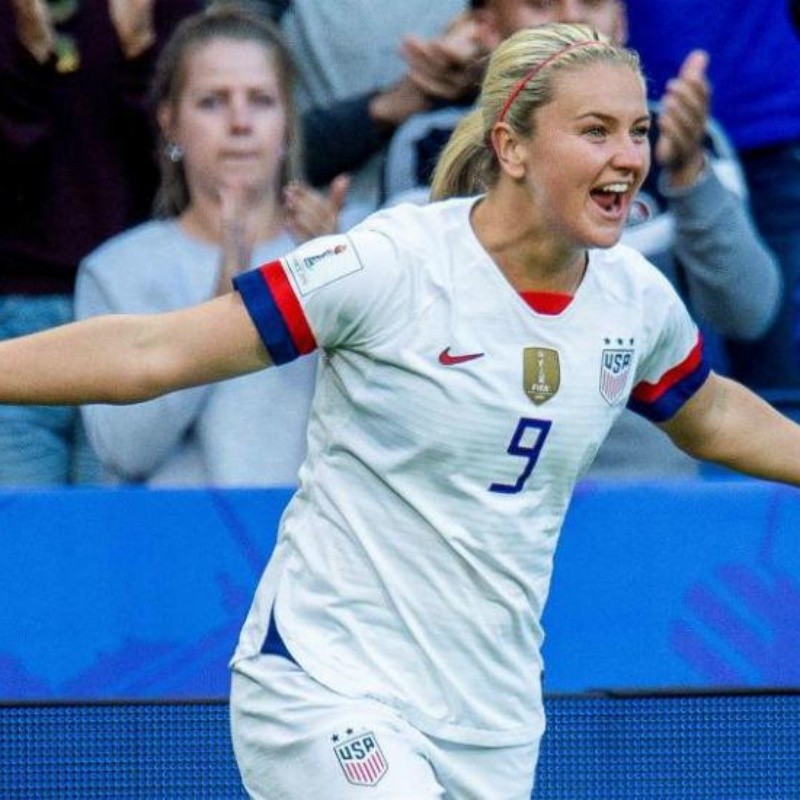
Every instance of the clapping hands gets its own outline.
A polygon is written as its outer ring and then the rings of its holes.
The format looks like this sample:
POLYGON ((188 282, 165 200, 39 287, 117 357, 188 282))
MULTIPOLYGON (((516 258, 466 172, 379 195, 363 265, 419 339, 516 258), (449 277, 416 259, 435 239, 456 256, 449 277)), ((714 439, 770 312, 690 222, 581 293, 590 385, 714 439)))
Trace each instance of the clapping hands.
POLYGON ((11 0, 11 6, 14 14, 18 39, 28 52, 40 63, 45 63, 54 51, 55 47, 55 32, 50 10, 45 0, 11 0))
MULTIPOLYGON (((221 294, 231 290, 233 277, 250 267, 251 255, 260 229, 259 218, 253 214, 259 208, 257 188, 245 182, 236 182, 219 186, 221 249, 221 267, 216 293, 221 294)), ((284 222, 286 228, 298 243, 320 236, 336 232, 339 228, 339 215, 344 205, 350 182, 349 175, 339 175, 331 184, 327 193, 317 191, 304 184, 294 182, 284 189, 284 222)))
POLYGON ((127 58, 134 58, 143 52, 155 42, 154 16, 153 14, 154 0, 109 0, 109 13, 123 52, 127 58))
POLYGON ((251 256, 256 237, 257 221, 253 219, 253 210, 257 196, 257 190, 250 184, 243 182, 232 182, 219 186, 221 248, 220 271, 215 294, 223 294, 232 290, 232 278, 250 267, 251 256))
POLYGON ((656 161, 666 170, 671 184, 675 186, 692 185, 704 166, 703 142, 708 121, 711 90, 706 74, 708 56, 704 51, 697 50, 690 53, 683 63, 677 77, 668 82, 665 94, 661 101, 661 108, 658 119, 659 134, 654 153, 656 161))
POLYGON ((459 100, 474 91, 480 80, 483 59, 486 54, 485 48, 481 45, 477 23, 469 13, 463 13, 454 19, 443 34, 428 40, 413 36, 405 36, 401 45, 401 53, 407 64, 408 77, 428 97, 451 102, 459 100))
MULTIPOLYGON (((135 58, 154 43, 155 37, 153 12, 154 0, 109 0, 108 7, 111 20, 118 37, 121 48, 126 58, 135 58)), ((18 39, 39 63, 45 63, 55 51, 56 43, 56 34, 52 14, 46 0, 10 0, 15 19, 18 39)))
POLYGON ((317 191, 304 184, 292 183, 284 191, 284 200, 287 229, 299 243, 315 237, 336 232, 339 226, 339 215, 344 205, 350 182, 349 175, 339 175, 332 182, 326 194, 317 191))

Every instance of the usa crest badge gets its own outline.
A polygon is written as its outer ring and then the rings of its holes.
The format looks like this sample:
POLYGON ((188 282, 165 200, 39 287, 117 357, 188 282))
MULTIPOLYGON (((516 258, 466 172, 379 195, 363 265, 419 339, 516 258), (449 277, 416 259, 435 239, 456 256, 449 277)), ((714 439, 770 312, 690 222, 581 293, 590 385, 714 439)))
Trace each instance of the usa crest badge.
POLYGON ((334 746, 334 751, 341 767, 348 782, 354 785, 365 786, 374 786, 381 780, 388 770, 388 763, 373 733, 367 732, 350 738, 343 742, 334 746))
MULTIPOLYGON (((633 362, 634 351, 632 347, 628 347, 607 348, 602 350, 599 388, 601 396, 611 405, 616 404, 624 395, 633 362)), ((608 345, 610 340, 605 340, 608 345)), ((622 345, 622 340, 617 341, 622 345)), ((632 339, 629 344, 634 344, 632 339)))
POLYGON ((560 365, 558 352, 552 349, 537 347, 528 347, 523 350, 523 387, 525 392, 535 405, 540 405, 553 397, 560 387, 560 365))

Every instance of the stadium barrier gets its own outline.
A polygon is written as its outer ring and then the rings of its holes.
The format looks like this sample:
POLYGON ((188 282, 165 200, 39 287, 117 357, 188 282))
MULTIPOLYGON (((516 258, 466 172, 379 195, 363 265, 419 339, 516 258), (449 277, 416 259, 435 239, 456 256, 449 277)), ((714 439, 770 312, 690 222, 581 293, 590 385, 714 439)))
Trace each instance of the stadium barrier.
MULTIPOLYGON (((760 692, 630 693, 547 696, 548 731, 544 739, 533 798, 539 800, 791 800, 800 796, 800 692, 760 692)), ((5 800, 239 800, 245 798, 234 763, 229 739, 228 708, 224 701, 183 701, 179 702, 20 703, 0 705, 0 796, 5 800)))

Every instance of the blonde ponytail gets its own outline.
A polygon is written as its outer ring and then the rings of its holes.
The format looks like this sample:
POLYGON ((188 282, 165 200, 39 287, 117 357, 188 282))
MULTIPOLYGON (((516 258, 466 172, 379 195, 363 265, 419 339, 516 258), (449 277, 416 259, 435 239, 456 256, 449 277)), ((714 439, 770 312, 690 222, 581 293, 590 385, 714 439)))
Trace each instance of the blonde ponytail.
POLYGON ((459 196, 468 196, 483 192, 490 184, 497 167, 493 152, 487 142, 484 133, 483 111, 477 108, 467 114, 458 124, 438 160, 432 179, 431 198, 435 200, 459 196))

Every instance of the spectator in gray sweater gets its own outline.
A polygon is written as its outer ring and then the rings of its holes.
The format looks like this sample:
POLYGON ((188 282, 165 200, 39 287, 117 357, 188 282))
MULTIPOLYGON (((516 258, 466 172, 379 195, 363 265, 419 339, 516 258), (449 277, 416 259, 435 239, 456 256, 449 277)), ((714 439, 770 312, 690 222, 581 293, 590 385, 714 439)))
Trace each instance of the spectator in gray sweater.
MULTIPOLYGON (((164 49, 156 69, 154 92, 162 141, 162 175, 157 218, 111 239, 82 261, 77 282, 76 307, 78 318, 108 313, 161 312, 186 307, 231 290, 231 280, 238 272, 279 258, 307 237, 335 231, 346 185, 337 185, 327 198, 291 183, 299 169, 290 62, 277 30, 265 17, 220 3, 184 21, 164 49)), ((315 359, 306 359, 282 371, 266 371, 215 385, 186 389, 140 405, 126 406, 94 405, 81 409, 89 437, 112 482, 142 482, 154 485, 294 485, 305 450, 306 419, 314 381, 315 359)))

